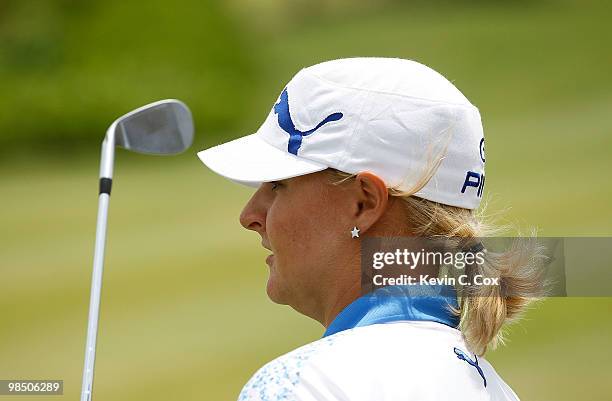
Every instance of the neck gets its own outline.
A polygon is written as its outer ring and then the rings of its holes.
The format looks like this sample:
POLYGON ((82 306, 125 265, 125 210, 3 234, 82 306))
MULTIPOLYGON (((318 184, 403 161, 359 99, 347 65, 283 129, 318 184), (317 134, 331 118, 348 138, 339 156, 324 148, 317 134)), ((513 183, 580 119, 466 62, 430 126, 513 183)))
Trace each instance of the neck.
POLYGON ((294 292, 294 294, 300 294, 300 298, 295 298, 288 304, 296 311, 317 321, 327 328, 339 313, 351 303, 361 296, 361 282, 360 255, 349 260, 341 261, 337 260, 334 265, 330 265, 320 271, 326 272, 325 277, 321 277, 310 287, 310 291, 303 291, 304 287, 294 292))
POLYGON ((360 281, 356 281, 350 286, 343 291, 337 294, 334 299, 330 299, 328 306, 324 311, 320 319, 317 319, 326 329, 341 311, 345 309, 348 305, 361 296, 361 286, 360 281))

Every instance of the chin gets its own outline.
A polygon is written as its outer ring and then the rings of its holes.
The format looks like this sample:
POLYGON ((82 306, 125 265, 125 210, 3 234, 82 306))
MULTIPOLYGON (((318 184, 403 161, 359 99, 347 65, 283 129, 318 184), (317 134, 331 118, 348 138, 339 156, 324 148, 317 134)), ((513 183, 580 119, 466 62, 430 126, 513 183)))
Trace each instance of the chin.
POLYGON ((283 291, 279 287, 277 282, 271 273, 267 282, 266 288, 266 292, 270 300, 275 303, 283 305, 287 305, 288 304, 285 297, 283 295, 283 291))

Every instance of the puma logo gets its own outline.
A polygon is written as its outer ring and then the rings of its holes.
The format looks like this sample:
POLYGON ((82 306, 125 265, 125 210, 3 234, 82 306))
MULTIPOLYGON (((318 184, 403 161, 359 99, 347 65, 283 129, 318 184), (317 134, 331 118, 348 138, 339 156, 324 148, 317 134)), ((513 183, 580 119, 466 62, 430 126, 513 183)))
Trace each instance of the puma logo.
POLYGON ((287 89, 285 88, 282 93, 278 102, 274 106, 274 111, 278 118, 278 124, 285 132, 289 134, 288 152, 297 155, 299 149, 302 143, 302 138, 313 133, 322 126, 330 122, 337 121, 343 117, 343 113, 334 113, 328 116, 318 124, 313 129, 303 132, 296 129, 290 114, 287 89))
POLYGON ((455 355, 456 354, 457 358, 466 362, 470 365, 476 368, 481 377, 482 377, 484 381, 484 385, 486 388, 487 382, 483 372, 481 368, 478 364, 478 360, 476 355, 474 355, 475 361, 474 361, 465 353, 461 350, 455 347, 454 350, 455 355))

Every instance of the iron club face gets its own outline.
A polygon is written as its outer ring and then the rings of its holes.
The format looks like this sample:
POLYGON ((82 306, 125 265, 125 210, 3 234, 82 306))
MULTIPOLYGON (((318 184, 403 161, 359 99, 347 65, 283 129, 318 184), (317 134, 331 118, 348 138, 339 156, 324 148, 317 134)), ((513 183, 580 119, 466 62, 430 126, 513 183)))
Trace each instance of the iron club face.
POLYGON ((110 127, 107 135, 115 135, 115 145, 131 151, 147 154, 167 155, 180 153, 187 149, 192 143, 194 130, 191 113, 185 104, 177 100, 169 99, 149 104, 135 110, 117 119, 110 127))
POLYGON ((191 112, 183 102, 173 99, 168 99, 152 103, 141 107, 128 113, 114 121, 108 129, 102 147, 100 171, 100 177, 111 179, 113 174, 114 154, 115 145, 139 153, 161 155, 168 155, 180 153, 189 148, 193 140, 194 128, 191 112))

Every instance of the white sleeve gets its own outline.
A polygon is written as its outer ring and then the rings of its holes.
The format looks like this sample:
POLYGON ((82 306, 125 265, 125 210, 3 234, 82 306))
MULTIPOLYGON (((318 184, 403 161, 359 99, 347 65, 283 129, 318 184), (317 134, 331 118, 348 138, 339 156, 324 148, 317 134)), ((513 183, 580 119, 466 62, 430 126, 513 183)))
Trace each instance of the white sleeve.
POLYGON ((298 377, 298 372, 286 366, 281 359, 277 359, 265 365, 255 373, 243 388, 238 398, 238 401, 269 401, 292 400, 294 399, 292 395, 295 384, 298 377))
POLYGON ((249 380, 240 393, 238 401, 348 401, 349 399, 327 376, 319 372, 311 366, 304 366, 309 363, 305 360, 282 357, 267 364, 263 367, 249 380))
POLYGON ((312 357, 322 352, 326 352, 333 343, 335 338, 329 337, 299 348, 268 363, 256 372, 243 388, 237 401, 342 401, 349 400, 335 394, 333 383, 323 374, 317 373, 317 369, 312 366, 312 357))

